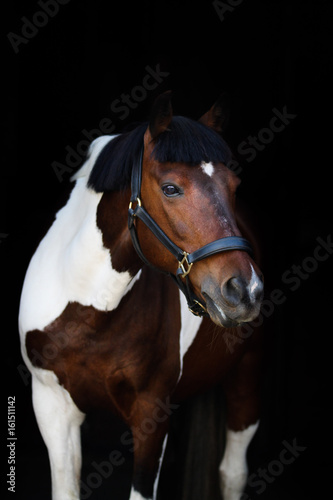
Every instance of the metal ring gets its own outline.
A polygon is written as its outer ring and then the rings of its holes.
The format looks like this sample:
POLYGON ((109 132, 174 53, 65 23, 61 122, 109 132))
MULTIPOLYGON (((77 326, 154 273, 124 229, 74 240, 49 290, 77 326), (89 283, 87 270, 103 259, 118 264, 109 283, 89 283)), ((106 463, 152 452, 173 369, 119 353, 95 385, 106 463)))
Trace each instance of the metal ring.
POLYGON ((195 299, 192 301, 199 306, 204 311, 195 311, 189 307, 189 311, 193 313, 193 314, 197 316, 202 316, 205 312, 207 315, 207 311, 206 307, 204 307, 202 303, 195 299))
MULTIPOLYGON (((142 206, 141 201, 139 197, 137 197, 135 201, 136 201, 138 206, 140 207, 142 206)), ((129 205, 129 209, 133 209, 132 208, 134 202, 130 201, 129 205)))

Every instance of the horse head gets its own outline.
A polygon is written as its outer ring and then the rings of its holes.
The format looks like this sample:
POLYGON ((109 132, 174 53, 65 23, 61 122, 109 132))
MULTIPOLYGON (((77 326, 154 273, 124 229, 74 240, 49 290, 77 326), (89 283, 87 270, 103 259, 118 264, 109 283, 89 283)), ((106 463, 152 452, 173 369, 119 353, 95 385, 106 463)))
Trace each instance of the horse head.
MULTIPOLYGON (((235 204, 235 193, 240 180, 226 165, 230 156, 229 149, 220 134, 224 118, 221 109, 221 103, 217 102, 198 122, 182 117, 173 116, 169 93, 164 93, 156 100, 152 110, 150 121, 143 138, 144 145, 142 168, 141 202, 151 217, 173 243, 190 254, 214 241, 226 238, 242 236, 236 221, 235 204)), ((263 291, 262 275, 257 265, 251 256, 241 248, 217 253, 194 263, 188 276, 190 285, 196 295, 206 306, 208 314, 217 325, 228 327, 253 320, 259 314, 263 291)), ((142 221, 137 221, 137 232, 143 254, 152 265, 163 271, 175 274, 179 265, 174 256, 142 221)))

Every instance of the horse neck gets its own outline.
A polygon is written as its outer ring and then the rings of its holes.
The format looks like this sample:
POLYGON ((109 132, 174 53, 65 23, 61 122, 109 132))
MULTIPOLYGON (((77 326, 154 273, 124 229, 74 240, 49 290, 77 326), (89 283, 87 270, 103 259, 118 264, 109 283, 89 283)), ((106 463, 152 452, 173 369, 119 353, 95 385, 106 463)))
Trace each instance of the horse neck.
POLYGON ((54 232, 54 236, 50 241, 60 242, 60 247, 57 252, 62 259, 65 272, 65 282, 62 286, 71 291, 71 301, 76 301, 84 305, 91 305, 98 309, 105 310, 111 310, 116 308, 122 298, 132 286, 134 282, 133 278, 140 269, 140 265, 132 261, 138 261, 129 238, 126 237, 126 212, 125 199, 121 203, 121 196, 116 193, 97 193, 87 187, 85 178, 78 178, 67 205, 58 213, 55 223, 50 231, 49 240, 54 232))

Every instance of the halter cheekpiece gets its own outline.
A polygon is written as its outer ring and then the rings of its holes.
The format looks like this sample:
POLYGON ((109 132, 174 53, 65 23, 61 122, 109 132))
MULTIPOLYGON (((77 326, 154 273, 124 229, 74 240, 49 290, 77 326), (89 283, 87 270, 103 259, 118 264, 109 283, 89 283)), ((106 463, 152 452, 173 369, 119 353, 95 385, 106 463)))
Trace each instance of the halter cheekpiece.
POLYGON ((186 298, 189 309, 194 315, 201 316, 208 316, 207 310, 205 306, 192 291, 189 279, 189 274, 194 263, 218 253, 234 250, 241 250, 253 255, 253 251, 251 245, 246 239, 236 236, 227 237, 216 240, 198 249, 191 253, 188 253, 175 245, 142 206, 141 197, 142 163, 143 159, 144 147, 142 147, 139 159, 133 165, 131 181, 131 197, 128 212, 128 224, 134 248, 141 259, 145 264, 156 269, 145 257, 140 246, 135 224, 135 217, 139 218, 152 232, 157 239, 174 255, 178 262, 178 268, 176 274, 168 273, 174 280, 186 298))

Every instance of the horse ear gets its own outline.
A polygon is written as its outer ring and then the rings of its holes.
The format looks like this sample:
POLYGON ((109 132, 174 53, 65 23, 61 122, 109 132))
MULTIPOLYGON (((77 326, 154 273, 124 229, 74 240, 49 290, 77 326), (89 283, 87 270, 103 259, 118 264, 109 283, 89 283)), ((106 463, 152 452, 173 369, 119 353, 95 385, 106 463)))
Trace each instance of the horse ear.
POLYGON ((156 137, 167 129, 172 119, 173 113, 171 103, 171 91, 167 91, 156 98, 153 105, 150 118, 149 125, 147 132, 150 131, 151 139, 155 139, 156 137))
POLYGON ((213 129, 219 133, 223 133, 227 127, 230 115, 230 99, 227 93, 223 92, 218 99, 213 105, 198 121, 213 129))

